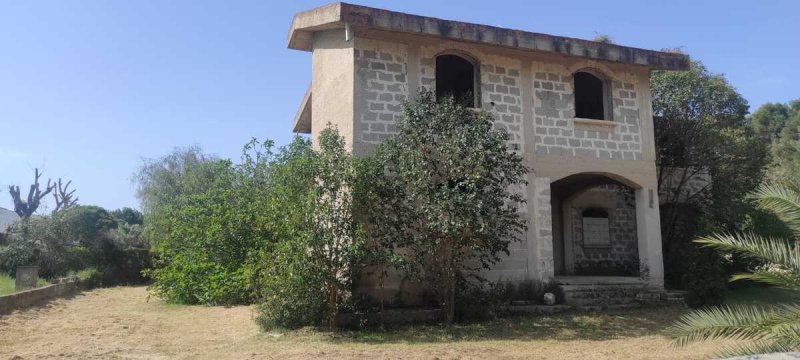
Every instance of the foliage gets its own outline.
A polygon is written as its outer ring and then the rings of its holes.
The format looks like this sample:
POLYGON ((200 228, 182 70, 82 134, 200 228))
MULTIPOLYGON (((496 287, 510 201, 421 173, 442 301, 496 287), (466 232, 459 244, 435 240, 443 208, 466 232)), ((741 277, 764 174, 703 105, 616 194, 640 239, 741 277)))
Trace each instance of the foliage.
POLYGON ((770 173, 772 180, 789 179, 800 172, 800 98, 787 104, 777 103, 768 103, 761 106, 750 118, 751 124, 764 141, 770 144, 770 150, 772 157, 770 173))
POLYGON ((139 185, 145 214, 146 231, 152 242, 156 267, 147 273, 155 280, 153 287, 156 293, 171 302, 183 303, 232 304, 249 302, 254 298, 248 282, 248 276, 243 265, 249 252, 257 248, 257 243, 262 239, 258 234, 260 228, 252 220, 252 215, 244 212, 246 198, 241 189, 235 186, 238 174, 232 163, 226 160, 213 160, 184 163, 174 168, 170 161, 186 154, 173 154, 160 160, 161 168, 156 170, 157 164, 146 165, 140 172, 140 178, 149 171, 153 173, 139 185))
MULTIPOLYGON (((737 345, 726 349, 724 356, 759 354, 763 353, 796 351, 800 350, 800 324, 800 306, 793 303, 779 305, 761 306, 757 305, 712 307, 695 311, 681 318, 673 327, 677 344, 685 345, 691 342, 722 338, 737 339, 737 345)), ((697 242, 707 247, 725 252, 732 252, 765 261, 769 265, 750 273, 735 274, 730 280, 745 280, 759 282, 783 289, 792 293, 796 296, 800 295, 800 249, 796 241, 800 235, 800 185, 797 181, 783 184, 766 184, 761 186, 754 196, 760 206, 772 212, 785 223, 793 232, 793 237, 785 239, 766 237, 753 233, 719 233, 699 238, 697 242)))
POLYGON ((382 143, 376 151, 376 162, 384 166, 375 175, 376 184, 367 217, 375 249, 384 249, 392 254, 380 258, 429 286, 445 311, 447 322, 453 321, 457 288, 456 279, 460 276, 476 277, 476 270, 487 268, 498 261, 499 254, 508 252, 509 242, 517 240, 527 225, 518 211, 523 199, 516 190, 525 183, 526 168, 520 155, 508 150, 508 133, 503 129, 494 129, 492 114, 466 108, 450 98, 437 102, 432 93, 423 91, 416 102, 405 104, 403 119, 398 122, 398 134, 382 143))
POLYGON ((604 34, 599 34, 593 38, 592 41, 598 42, 604 44, 613 44, 615 43, 613 39, 610 35, 604 34))
POLYGON ((495 318, 504 315, 508 313, 508 307, 514 295, 514 284, 507 282, 501 282, 485 284, 477 283, 460 275, 456 281, 454 317, 457 321, 463 321, 485 320, 495 318))
POLYGON ((655 122, 656 160, 660 200, 664 204, 661 222, 667 284, 678 288, 686 286, 679 280, 685 278, 686 260, 690 258, 695 248, 688 243, 697 235, 723 229, 741 229, 757 211, 746 196, 760 184, 764 176, 764 167, 768 159, 767 147, 750 127, 746 117, 749 105, 723 75, 710 73, 701 62, 694 61, 689 72, 653 72, 651 84, 655 122), (691 179, 702 179, 705 175, 711 178, 703 187, 692 189, 691 179), (681 211, 688 208, 692 211, 681 211))
POLYGON ((276 327, 293 328, 305 325, 333 324, 335 316, 350 297, 354 279, 360 269, 358 265, 363 254, 363 230, 355 216, 354 201, 359 174, 357 162, 346 150, 344 140, 335 129, 325 128, 318 137, 319 151, 305 152, 305 156, 281 165, 290 167, 292 172, 304 175, 300 184, 296 184, 296 179, 290 178, 282 186, 303 186, 297 206, 303 209, 293 235, 276 243, 261 260, 259 290, 264 302, 259 309, 258 323, 266 329, 276 327))
POLYGON ((118 209, 111 212, 111 216, 116 219, 120 222, 130 225, 143 225, 144 221, 144 215, 140 211, 127 207, 123 207, 125 208, 118 209))
POLYGON ((95 206, 82 206, 78 205, 63 209, 51 216, 34 217, 18 222, 11 228, 8 246, 0 248, 0 269, 11 274, 15 272, 17 266, 35 264, 39 266, 40 276, 51 278, 65 275, 71 271, 78 271, 87 267, 95 267, 106 274, 105 283, 111 284, 143 281, 140 271, 150 263, 148 250, 131 248, 130 244, 121 241, 116 222, 105 209, 95 206))
POLYGON ((687 259, 683 263, 682 274, 683 278, 681 282, 686 292, 685 297, 685 301, 688 306, 692 308, 698 308, 704 306, 720 305, 723 303, 727 289, 725 272, 723 270, 723 259, 717 254, 706 249, 697 249, 690 252, 687 259))

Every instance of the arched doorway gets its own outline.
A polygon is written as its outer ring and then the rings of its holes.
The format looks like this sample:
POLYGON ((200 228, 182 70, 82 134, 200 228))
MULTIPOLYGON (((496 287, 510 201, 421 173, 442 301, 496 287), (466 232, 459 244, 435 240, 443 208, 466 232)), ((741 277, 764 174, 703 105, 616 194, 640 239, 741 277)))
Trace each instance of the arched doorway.
POLYGON ((624 178, 613 174, 597 173, 580 173, 563 178, 551 183, 551 200, 553 237, 554 272, 556 276, 572 275, 587 276, 624 276, 639 277, 640 273, 635 194, 638 185, 624 178))

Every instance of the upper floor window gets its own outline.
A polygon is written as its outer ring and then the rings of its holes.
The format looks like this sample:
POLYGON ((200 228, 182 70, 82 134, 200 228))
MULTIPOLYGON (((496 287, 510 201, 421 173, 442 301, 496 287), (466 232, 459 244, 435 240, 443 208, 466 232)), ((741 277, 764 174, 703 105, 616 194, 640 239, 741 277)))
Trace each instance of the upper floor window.
POLYGON ((611 120, 609 103, 607 93, 606 85, 602 79, 588 72, 581 71, 574 73, 575 117, 580 118, 602 120, 611 120))
POLYGON ((436 79, 436 96, 438 100, 449 96, 455 97, 456 101, 467 107, 473 108, 477 107, 476 78, 476 67, 472 62, 460 56, 451 54, 444 54, 436 57, 435 77, 436 79))

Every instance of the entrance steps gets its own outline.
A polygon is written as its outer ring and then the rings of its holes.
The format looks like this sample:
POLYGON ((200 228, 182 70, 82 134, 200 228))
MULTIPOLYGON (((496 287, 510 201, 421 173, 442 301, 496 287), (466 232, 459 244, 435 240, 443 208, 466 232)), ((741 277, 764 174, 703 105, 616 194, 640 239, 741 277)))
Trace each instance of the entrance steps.
POLYGON ((571 276, 555 277, 556 284, 557 282, 563 291, 566 304, 571 305, 580 310, 611 310, 637 307, 643 304, 660 303, 667 301, 682 301, 682 295, 656 288, 649 287, 648 284, 638 278, 630 277, 571 276))

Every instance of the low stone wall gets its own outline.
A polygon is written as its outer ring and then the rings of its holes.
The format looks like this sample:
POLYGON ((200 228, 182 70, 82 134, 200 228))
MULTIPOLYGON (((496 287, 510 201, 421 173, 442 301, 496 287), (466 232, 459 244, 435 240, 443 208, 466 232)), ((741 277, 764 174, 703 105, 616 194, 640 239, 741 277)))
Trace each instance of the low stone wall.
POLYGON ((64 279, 57 283, 4 296, 0 296, 0 314, 4 314, 9 313, 15 310, 22 309, 53 298, 63 297, 75 293, 78 289, 79 285, 77 279, 64 279))

